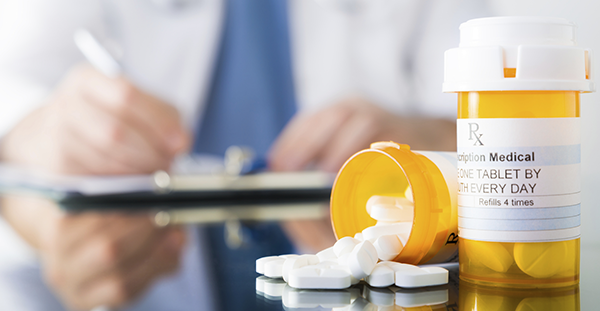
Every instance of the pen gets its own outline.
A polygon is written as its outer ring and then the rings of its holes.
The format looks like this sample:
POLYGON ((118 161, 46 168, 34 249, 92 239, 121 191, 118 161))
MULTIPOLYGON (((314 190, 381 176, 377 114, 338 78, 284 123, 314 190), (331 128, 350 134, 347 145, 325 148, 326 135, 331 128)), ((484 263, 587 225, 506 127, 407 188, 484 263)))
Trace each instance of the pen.
POLYGON ((266 158, 261 157, 257 157, 251 148, 242 146, 233 145, 226 149, 224 163, 226 173, 234 176, 251 174, 260 171, 268 169, 268 162, 266 158))
POLYGON ((111 78, 115 78, 119 76, 123 73, 122 66, 98 40, 88 29, 80 28, 74 34, 74 41, 79 50, 80 50, 90 64, 96 69, 111 78))

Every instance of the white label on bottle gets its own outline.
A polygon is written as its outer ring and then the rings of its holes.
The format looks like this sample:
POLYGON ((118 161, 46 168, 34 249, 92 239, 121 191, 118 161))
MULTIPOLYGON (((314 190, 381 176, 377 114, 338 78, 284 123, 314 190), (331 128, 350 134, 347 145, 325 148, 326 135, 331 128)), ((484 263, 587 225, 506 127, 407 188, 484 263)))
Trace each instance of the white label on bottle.
POLYGON ((458 158, 458 218, 459 236, 466 239, 499 242, 535 242, 569 240, 580 236, 580 118, 486 118, 484 119, 461 119, 457 120, 458 158))

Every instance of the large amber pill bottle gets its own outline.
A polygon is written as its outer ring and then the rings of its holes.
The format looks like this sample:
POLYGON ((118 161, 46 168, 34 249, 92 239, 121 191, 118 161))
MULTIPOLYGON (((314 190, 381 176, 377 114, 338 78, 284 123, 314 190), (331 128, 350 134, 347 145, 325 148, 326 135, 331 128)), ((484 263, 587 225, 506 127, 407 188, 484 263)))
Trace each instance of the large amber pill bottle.
POLYGON ((481 284, 512 287, 555 287, 579 283, 580 187, 580 124, 579 93, 593 91, 593 84, 590 79, 590 51, 576 46, 574 24, 564 19, 539 17, 500 17, 470 20, 460 26, 460 47, 446 51, 444 92, 458 92, 458 116, 457 125, 459 258, 461 279, 481 284))

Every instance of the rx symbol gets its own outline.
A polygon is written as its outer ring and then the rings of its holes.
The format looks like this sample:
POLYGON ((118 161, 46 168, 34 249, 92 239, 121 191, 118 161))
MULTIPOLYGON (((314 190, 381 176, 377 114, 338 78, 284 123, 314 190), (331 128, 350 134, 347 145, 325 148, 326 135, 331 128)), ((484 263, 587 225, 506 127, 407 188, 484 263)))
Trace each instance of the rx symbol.
POLYGON ((469 130, 470 132, 468 141, 469 140, 475 140, 474 145, 475 146, 483 146, 483 144, 480 138, 484 135, 482 134, 478 134, 477 132, 479 129, 479 125, 476 123, 469 123, 469 130))

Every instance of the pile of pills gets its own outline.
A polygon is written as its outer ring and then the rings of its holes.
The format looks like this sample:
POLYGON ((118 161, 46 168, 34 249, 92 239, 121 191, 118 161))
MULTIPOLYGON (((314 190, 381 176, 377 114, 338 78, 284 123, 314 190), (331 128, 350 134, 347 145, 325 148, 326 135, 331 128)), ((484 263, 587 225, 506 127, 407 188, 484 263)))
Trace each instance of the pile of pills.
POLYGON ((289 255, 262 257, 256 261, 256 272, 270 278, 282 278, 291 287, 301 289, 343 289, 364 280, 373 287, 385 287, 393 285, 409 288, 446 284, 448 280, 448 271, 442 268, 434 267, 422 268, 412 265, 389 261, 395 259, 402 250, 410 234, 414 212, 413 204, 410 196, 411 192, 410 187, 404 197, 372 196, 366 204, 368 214, 377 221, 376 225, 365 229, 353 237, 343 237, 332 246, 314 255, 289 255))

